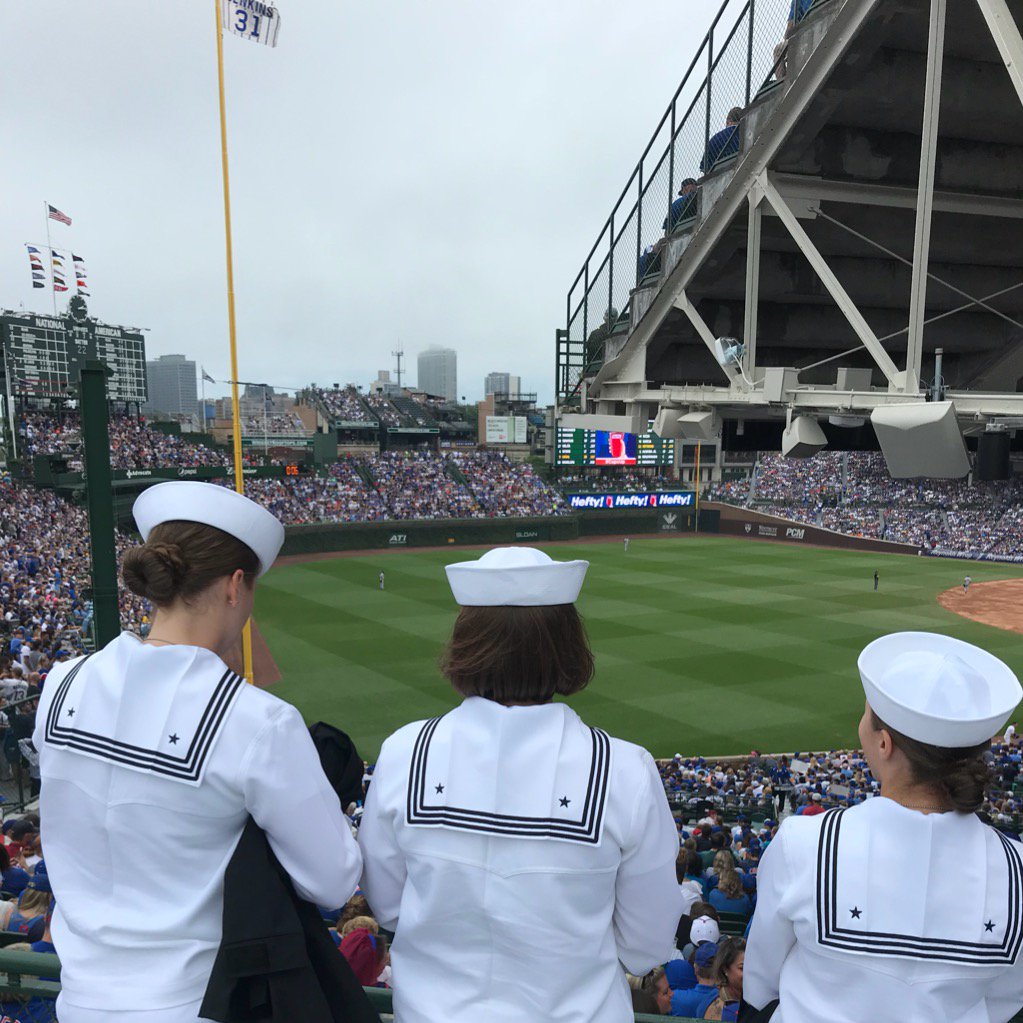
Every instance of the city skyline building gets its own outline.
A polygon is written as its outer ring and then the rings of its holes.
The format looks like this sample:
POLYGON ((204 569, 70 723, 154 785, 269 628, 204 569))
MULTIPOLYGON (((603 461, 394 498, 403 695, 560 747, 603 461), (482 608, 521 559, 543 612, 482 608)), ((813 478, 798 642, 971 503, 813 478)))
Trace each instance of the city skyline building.
POLYGON ((431 395, 442 397, 448 401, 456 401, 458 396, 457 387, 457 352, 453 349, 436 346, 431 346, 417 356, 417 385, 419 390, 431 395))
POLYGON ((484 390, 484 397, 489 394, 499 394, 506 395, 510 398, 517 398, 521 392, 521 377, 504 372, 492 372, 485 377, 484 390))
POLYGON ((157 412, 170 415, 194 416, 198 410, 198 393, 196 369, 196 362, 180 354, 168 354, 146 362, 148 385, 148 399, 143 407, 146 412, 157 412))

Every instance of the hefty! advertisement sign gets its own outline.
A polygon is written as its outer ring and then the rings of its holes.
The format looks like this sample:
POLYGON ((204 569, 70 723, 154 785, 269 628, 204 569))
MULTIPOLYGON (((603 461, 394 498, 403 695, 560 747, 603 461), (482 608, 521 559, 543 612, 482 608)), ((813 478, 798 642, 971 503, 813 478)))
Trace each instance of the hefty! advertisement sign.
POLYGON ((694 495, 692 491, 683 492, 653 493, 637 493, 573 494, 568 496, 569 506, 576 510, 601 509, 633 509, 667 507, 694 507, 694 495))

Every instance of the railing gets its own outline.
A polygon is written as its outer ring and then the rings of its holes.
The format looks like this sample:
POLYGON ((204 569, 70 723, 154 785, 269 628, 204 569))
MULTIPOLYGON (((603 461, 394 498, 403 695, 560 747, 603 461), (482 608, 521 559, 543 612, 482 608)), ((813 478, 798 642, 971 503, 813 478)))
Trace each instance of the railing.
POLYGON ((566 331, 560 332, 556 392, 561 404, 574 398, 584 377, 600 367, 609 338, 628 334, 630 293, 643 276, 657 270, 661 254, 656 244, 668 234, 692 223, 699 210, 699 178, 734 158, 739 129, 731 145, 707 144, 724 127, 731 108, 746 109, 757 93, 784 76, 784 42, 790 29, 790 13, 796 22, 825 0, 725 0, 569 290, 566 303, 566 331), (685 179, 697 180, 696 197, 672 211, 672 206, 685 179))
MULTIPOLYGON (((0 810, 5 815, 24 810, 26 804, 34 798, 31 789, 31 780, 28 766, 25 762, 20 751, 15 744, 14 762, 9 762, 5 748, 0 751, 0 767, 6 766, 11 773, 12 778, 0 778, 0 810)), ((2 710, 8 717, 8 730, 19 708, 26 707, 38 702, 39 693, 20 700, 2 704, 2 710)), ((0 743, 4 743, 7 737, 6 728, 0 735, 0 743)), ((5 1015, 0 1010, 0 1019, 5 1015)))
MULTIPOLYGON (((22 1023, 56 1023, 55 1001, 60 989, 59 981, 60 965, 57 955, 0 949, 0 1017, 5 1015, 22 1023)), ((391 990, 382 988, 365 988, 366 993, 371 1003, 379 1013, 388 1016, 393 1012, 391 990)), ((641 1014, 634 1016, 635 1023, 654 1023, 664 1017, 641 1014)))

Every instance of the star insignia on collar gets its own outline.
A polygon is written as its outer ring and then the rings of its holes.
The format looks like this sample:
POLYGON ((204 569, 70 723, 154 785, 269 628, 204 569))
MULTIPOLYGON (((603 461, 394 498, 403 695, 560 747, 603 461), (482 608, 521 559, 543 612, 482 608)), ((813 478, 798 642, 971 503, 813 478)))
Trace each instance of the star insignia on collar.
POLYGON ((73 717, 75 713, 75 709, 70 707, 66 715, 70 718, 74 718, 73 717))
POLYGON ((444 785, 438 783, 435 787, 435 792, 438 794, 442 794, 444 791, 444 785))
POLYGON ((567 807, 571 801, 567 796, 562 796, 559 801, 561 807, 567 807))
POLYGON ((179 737, 176 733, 169 736, 169 742, 172 744, 177 744, 179 740, 179 737))
POLYGON ((862 911, 857 907, 853 907, 850 911, 851 916, 855 919, 859 919, 862 915, 862 911))
POLYGON ((992 932, 995 926, 993 921, 990 920, 984 924, 985 930, 987 932, 992 932))

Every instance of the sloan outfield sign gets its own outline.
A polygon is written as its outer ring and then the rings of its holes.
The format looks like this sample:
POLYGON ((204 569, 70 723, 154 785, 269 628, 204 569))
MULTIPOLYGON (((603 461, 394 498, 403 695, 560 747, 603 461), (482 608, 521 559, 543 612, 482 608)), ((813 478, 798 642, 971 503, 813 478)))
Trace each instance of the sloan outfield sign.
POLYGON ((567 497, 570 507, 577 510, 600 509, 633 509, 667 507, 694 507, 694 493, 690 491, 679 492, 637 493, 572 494, 567 497))

